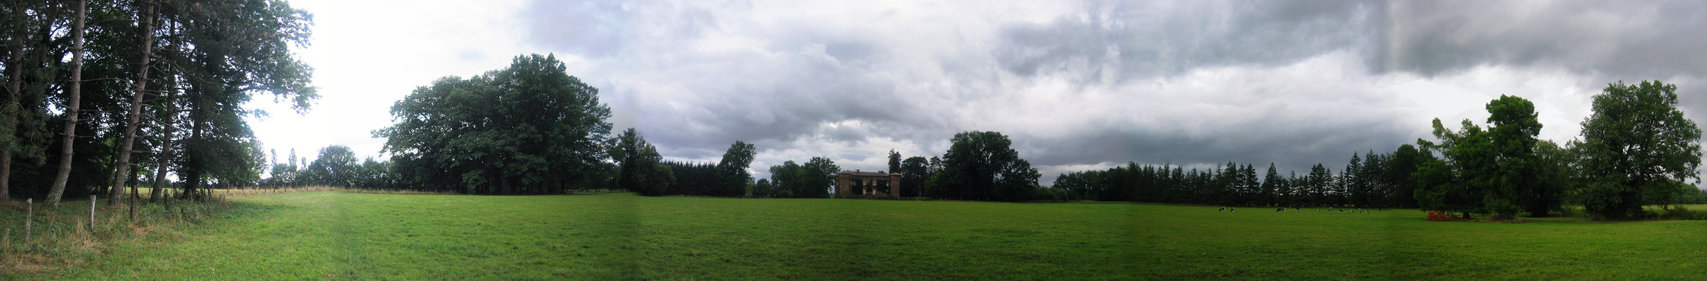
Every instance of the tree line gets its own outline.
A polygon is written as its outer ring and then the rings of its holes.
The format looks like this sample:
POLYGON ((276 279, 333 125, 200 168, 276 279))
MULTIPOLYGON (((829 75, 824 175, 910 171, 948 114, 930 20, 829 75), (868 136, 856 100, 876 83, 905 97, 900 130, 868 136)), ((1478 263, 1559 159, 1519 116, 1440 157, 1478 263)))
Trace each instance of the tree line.
POLYGON ((5 1, 0 7, 0 88, 5 100, 0 101, 0 200, 31 198, 57 203, 61 198, 102 194, 106 198, 118 198, 124 186, 153 185, 149 200, 161 200, 170 174, 176 176, 181 191, 171 197, 201 199, 207 186, 252 185, 258 181, 265 154, 242 117, 267 113, 242 106, 257 96, 288 102, 297 112, 305 111, 318 96, 310 85, 310 68, 295 59, 290 47, 306 45, 310 24, 309 15, 281 1, 251 0, 198 1, 178 0, 90 0, 82 1, 5 1))
POLYGON ((1593 98, 1592 115, 1584 119, 1579 137, 1563 145, 1536 138, 1542 126, 1530 100, 1504 95, 1487 103, 1487 128, 1465 119, 1456 132, 1446 128, 1438 118, 1433 121, 1433 140, 1418 139, 1416 145, 1404 144, 1391 153, 1357 155, 1336 175, 1319 163, 1307 174, 1280 176, 1272 164, 1260 182, 1252 165, 1228 162, 1227 166, 1203 170, 1164 165, 1159 166, 1131 164, 1102 171, 1071 172, 1060 175, 1053 186, 1071 199, 1260 206, 1333 206, 1375 208, 1400 207, 1454 212, 1463 217, 1482 213, 1499 220, 1524 216, 1543 217, 1559 214, 1567 203, 1579 205, 1592 217, 1602 219, 1630 219, 1657 215, 1683 203, 1707 203, 1707 193, 1686 181, 1699 178, 1701 129, 1677 108, 1676 86, 1656 81, 1644 81, 1638 84, 1612 83, 1593 98), (1658 206, 1661 210, 1649 211, 1644 206, 1658 206))
POLYGON ((1417 149, 1410 145, 1403 145, 1391 153, 1368 152, 1360 156, 1354 154, 1346 167, 1337 174, 1322 164, 1316 164, 1305 174, 1290 172, 1282 175, 1272 162, 1260 178, 1254 165, 1229 162, 1224 165, 1206 169, 1190 168, 1174 165, 1142 165, 1130 163, 1103 171, 1068 172, 1057 177, 1053 187, 1067 193, 1066 197, 1057 199, 1200 204, 1238 206, 1302 207, 1309 206, 1332 206, 1378 208, 1414 208, 1418 205, 1411 197, 1416 185, 1409 178, 1422 159, 1417 149))
POLYGON ((398 183, 388 161, 377 161, 371 157, 358 162, 353 150, 346 146, 332 145, 321 149, 316 159, 310 163, 305 157, 298 158, 293 148, 285 163, 278 163, 276 151, 270 154, 268 177, 259 181, 255 186, 263 188, 273 188, 315 186, 324 186, 381 189, 406 189, 398 183))
MULTIPOLYGON (((902 197, 925 197, 958 200, 1020 201, 1034 200, 1051 191, 1038 185, 1039 173, 1013 149, 1011 140, 1000 132, 980 131, 957 133, 951 140, 951 147, 944 155, 927 158, 920 156, 903 158, 901 154, 891 151, 888 156, 888 172, 900 174, 899 193, 891 195, 902 197)), ((769 168, 772 178, 759 180, 752 189, 752 197, 799 198, 823 198, 831 196, 837 173, 842 170, 828 157, 814 157, 802 164, 790 161, 769 168)), ((883 183, 857 183, 853 186, 838 188, 858 188, 886 194, 892 191, 883 183)), ((864 194, 862 189, 852 194, 864 194)))

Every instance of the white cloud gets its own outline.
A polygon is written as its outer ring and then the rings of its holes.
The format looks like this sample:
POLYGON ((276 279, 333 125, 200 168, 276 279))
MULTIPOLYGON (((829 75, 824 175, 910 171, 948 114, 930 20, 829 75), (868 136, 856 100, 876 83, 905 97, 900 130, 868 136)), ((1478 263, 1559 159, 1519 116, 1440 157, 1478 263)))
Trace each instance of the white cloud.
POLYGON ((389 110, 391 105, 418 87, 444 76, 470 76, 505 66, 513 56, 523 51, 513 45, 519 40, 509 16, 516 7, 501 3, 432 1, 403 4, 372 1, 335 1, 300 0, 291 2, 292 7, 305 10, 314 15, 314 33, 309 46, 298 51, 301 59, 314 68, 314 83, 321 97, 307 114, 299 115, 269 99, 257 100, 250 105, 269 111, 270 117, 250 118, 249 122, 260 140, 269 148, 278 150, 280 162, 293 147, 299 156, 313 159, 320 148, 330 145, 349 145, 358 157, 379 157, 384 140, 372 138, 370 132, 391 124, 389 110))

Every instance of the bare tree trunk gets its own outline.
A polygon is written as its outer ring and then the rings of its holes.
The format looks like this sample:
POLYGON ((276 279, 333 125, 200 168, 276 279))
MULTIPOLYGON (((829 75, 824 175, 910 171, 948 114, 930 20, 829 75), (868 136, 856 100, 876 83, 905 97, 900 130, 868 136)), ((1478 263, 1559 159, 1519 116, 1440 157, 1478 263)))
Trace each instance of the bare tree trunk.
POLYGON ((73 56, 71 82, 68 92, 69 96, 65 113, 66 117, 60 162, 55 180, 51 187, 49 195, 50 205, 56 207, 64 192, 70 172, 73 153, 73 146, 75 135, 75 129, 80 111, 80 87, 82 80, 83 42, 86 12, 86 0, 79 0, 77 6, 74 28, 72 30, 73 56))
MULTIPOLYGON (((117 200, 122 193, 124 180, 129 173, 130 159, 136 136, 137 128, 140 124, 140 118, 143 98, 148 80, 147 76, 152 53, 153 37, 154 32, 153 28, 155 6, 151 4, 144 4, 148 6, 147 11, 141 16, 143 37, 140 61, 134 83, 134 88, 125 139, 122 143, 116 166, 118 170, 112 177, 108 205, 116 204, 117 200)), ((134 220, 135 207, 134 195, 131 199, 131 216, 134 220)), ((136 187, 132 186, 131 191, 135 194, 136 187)))
MULTIPOLYGON (((23 69, 22 64, 25 31, 23 1, 17 1, 17 6, 13 7, 14 28, 13 33, 13 47, 11 60, 6 67, 11 71, 8 83, 8 95, 4 111, 4 122, 0 126, 4 126, 3 131, 13 137, 17 136, 17 125, 21 109, 20 102, 23 69)), ((18 144, 14 137, 13 142, 0 147, 0 202, 9 201, 9 183, 13 152, 18 144)))
POLYGON ((154 184, 150 196, 150 202, 160 202, 165 184, 165 176, 172 158, 173 148, 173 136, 175 129, 176 106, 175 99, 178 90, 176 80, 176 76, 168 73, 167 96, 165 100, 167 104, 167 115, 161 122, 165 123, 165 128, 163 142, 154 177, 154 184))

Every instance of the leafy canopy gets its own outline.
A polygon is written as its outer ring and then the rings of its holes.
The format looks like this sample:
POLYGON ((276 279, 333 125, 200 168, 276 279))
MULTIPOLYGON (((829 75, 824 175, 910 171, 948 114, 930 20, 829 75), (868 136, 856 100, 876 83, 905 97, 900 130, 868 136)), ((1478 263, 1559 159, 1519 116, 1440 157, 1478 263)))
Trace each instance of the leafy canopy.
POLYGON ((1011 148, 1012 141, 1006 136, 998 132, 971 131, 956 134, 951 140, 951 147, 942 160, 943 169, 932 178, 929 190, 933 197, 948 199, 1011 201, 1027 200, 1038 186, 1037 181, 1040 175, 1026 160, 1019 158, 1018 152, 1011 148))
POLYGON ((1685 180, 1698 177, 1696 173, 1702 158, 1700 140, 1703 131, 1677 108, 1678 98, 1676 86, 1658 81, 1644 81, 1638 84, 1612 83, 1593 99, 1592 114, 1582 123, 1581 142, 1578 146, 1582 151, 1581 169, 1586 185, 1578 195, 1587 212, 1596 217, 1608 219, 1627 219, 1641 216, 1643 204, 1671 204, 1685 180))
POLYGON ((558 193, 570 188, 592 188, 607 183, 613 167, 604 161, 608 156, 604 147, 611 129, 609 108, 599 101, 596 89, 565 73, 563 63, 552 56, 534 54, 515 57, 509 67, 466 79, 454 77, 441 78, 430 85, 419 88, 391 108, 395 125, 375 131, 375 136, 387 138, 384 150, 393 154, 393 164, 404 180, 435 189, 480 194, 533 194, 558 193))

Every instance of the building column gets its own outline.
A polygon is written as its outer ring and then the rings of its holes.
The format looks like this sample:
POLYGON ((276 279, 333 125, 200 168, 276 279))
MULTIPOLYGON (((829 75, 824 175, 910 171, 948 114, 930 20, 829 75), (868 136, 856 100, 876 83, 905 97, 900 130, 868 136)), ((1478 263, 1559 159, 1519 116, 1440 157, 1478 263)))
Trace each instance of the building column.
POLYGON ((891 173, 889 178, 891 193, 890 193, 892 197, 900 198, 902 194, 901 195, 899 187, 901 175, 897 173, 891 173))
POLYGON ((851 182, 848 175, 842 174, 837 174, 835 183, 836 187, 836 193, 837 197, 847 197, 851 195, 849 189, 851 182))

